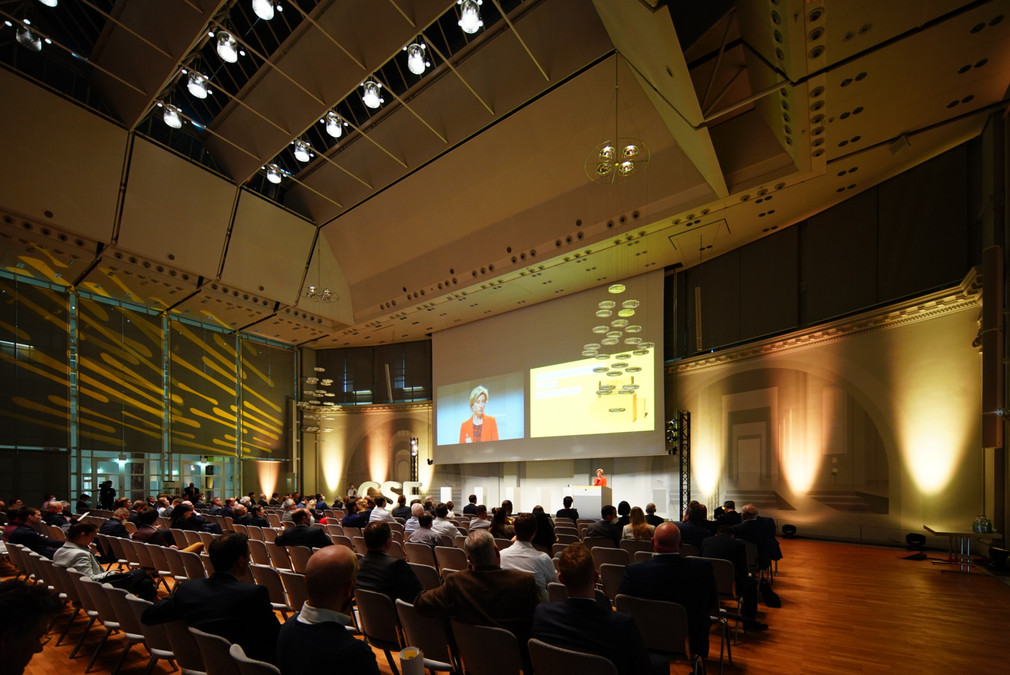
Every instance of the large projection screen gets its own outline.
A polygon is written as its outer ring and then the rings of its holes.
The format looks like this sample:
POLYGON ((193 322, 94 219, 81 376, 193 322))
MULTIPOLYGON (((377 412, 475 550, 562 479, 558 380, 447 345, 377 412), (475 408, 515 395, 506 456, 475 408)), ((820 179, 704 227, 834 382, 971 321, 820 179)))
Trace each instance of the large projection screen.
POLYGON ((662 386, 663 272, 657 271, 433 334, 432 343, 433 381, 435 392, 435 445, 431 456, 439 463, 461 463, 639 456, 665 454, 662 386), (483 423, 476 425, 472 403, 483 410, 483 423))

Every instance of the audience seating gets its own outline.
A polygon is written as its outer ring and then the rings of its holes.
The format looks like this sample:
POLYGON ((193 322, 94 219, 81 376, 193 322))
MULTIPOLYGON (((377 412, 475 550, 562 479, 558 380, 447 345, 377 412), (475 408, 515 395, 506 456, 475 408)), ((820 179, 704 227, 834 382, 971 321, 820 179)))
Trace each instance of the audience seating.
POLYGON ((193 635, 189 632, 188 627, 181 619, 162 624, 174 654, 176 662, 184 675, 207 675, 202 655, 193 635))
POLYGON ((689 661, 696 675, 704 674, 704 665, 700 656, 691 654, 688 639, 688 623, 686 611, 682 605, 670 602, 641 598, 619 593, 615 600, 616 609, 633 617, 648 650, 666 655, 670 659, 689 661))
POLYGON ((428 565, 437 569, 438 565, 432 548, 426 544, 411 542, 405 542, 404 549, 406 560, 410 563, 415 563, 428 565))
POLYGON ((403 631, 406 644, 419 648, 424 656, 424 668, 429 671, 440 671, 457 672, 459 668, 451 654, 449 625, 445 618, 433 618, 425 617, 418 613, 412 604, 396 599, 395 604, 397 616, 403 631))
POLYGON ((251 564, 249 568, 255 583, 267 588, 272 608, 276 611, 280 611, 285 620, 292 609, 287 598, 281 578, 278 570, 270 566, 251 564))
POLYGON ((422 586, 425 591, 437 587, 441 584, 441 579, 436 568, 430 565, 408 562, 422 586))
POLYGON ((617 547, 613 540, 605 537, 586 537, 582 540, 584 545, 591 550, 596 547, 618 548, 617 547))
POLYGON ((458 650, 459 658, 466 672, 476 675, 519 675, 523 667, 521 654, 517 640, 511 632, 502 628, 486 626, 475 626, 452 620, 451 625, 453 637, 458 650))
POLYGON ((306 583, 304 574, 285 570, 277 570, 284 589, 288 604, 294 612, 300 612, 303 604, 307 599, 307 594, 306 583))
POLYGON ((634 556, 636 552, 641 551, 653 552, 654 548, 651 540, 638 540, 622 539, 620 542, 620 547, 628 552, 630 556, 634 556))
POLYGON ((280 675, 280 670, 272 664, 265 662, 252 659, 247 656, 241 646, 237 644, 232 644, 229 650, 230 655, 236 662, 240 675, 280 675))
POLYGON ((126 604, 132 612, 144 637, 145 645, 150 655, 145 674, 150 675, 156 662, 163 659, 175 662, 175 656, 163 625, 149 625, 143 624, 141 617, 145 609, 153 603, 128 593, 125 597, 126 604))
POLYGON ((118 675, 133 645, 146 643, 141 623, 135 615, 127 601, 128 591, 114 587, 109 584, 103 584, 100 589, 111 608, 113 617, 120 627, 120 633, 126 640, 126 644, 115 666, 112 671, 111 675, 118 675))
POLYGON ((466 554, 462 549, 454 547, 436 546, 434 550, 436 561, 439 568, 462 569, 466 569, 468 564, 466 554))
POLYGON ((393 673, 399 673, 391 652, 400 650, 402 646, 400 637, 397 613, 394 605, 390 598, 384 594, 357 587, 355 591, 355 600, 360 621, 360 629, 368 644, 382 650, 393 673))
POLYGON ((226 639, 220 636, 205 632, 190 626, 188 630, 194 639, 203 659, 204 669, 209 675, 241 675, 237 663, 230 654, 231 643, 226 639))
POLYGON ((617 670, 613 663, 602 656, 572 650, 548 644, 536 639, 530 639, 528 643, 534 672, 543 673, 557 673, 576 672, 580 675, 617 675, 617 670))
POLYGON ((613 604, 619 590, 625 571, 626 565, 621 565, 609 563, 602 563, 599 570, 601 579, 601 583, 603 591, 611 604, 613 604))
POLYGON ((292 570, 297 573, 304 574, 309 559, 313 553, 313 549, 305 546, 288 546, 287 550, 292 570))
POLYGON ((604 563, 624 566, 630 563, 630 557, 627 551, 620 548, 595 546, 591 548, 591 554, 598 571, 602 563, 604 563))

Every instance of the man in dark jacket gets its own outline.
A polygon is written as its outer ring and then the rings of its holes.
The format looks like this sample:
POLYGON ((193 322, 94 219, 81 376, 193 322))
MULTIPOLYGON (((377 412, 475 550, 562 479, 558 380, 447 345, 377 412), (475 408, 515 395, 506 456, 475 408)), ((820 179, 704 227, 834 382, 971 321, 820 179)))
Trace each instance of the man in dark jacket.
POLYGON ((141 619, 147 624, 159 624, 181 619, 190 626, 225 638, 230 642, 240 644, 248 657, 276 664, 276 649, 279 625, 270 603, 267 587, 240 581, 238 577, 244 576, 249 568, 248 537, 239 533, 229 532, 215 539, 207 548, 214 572, 209 578, 190 580, 182 583, 174 594, 145 609, 141 619))
POLYGON ((389 524, 383 521, 373 521, 362 532, 368 551, 358 563, 357 587, 375 591, 386 595, 393 601, 400 599, 411 604, 423 588, 413 571, 405 560, 389 555, 393 542, 389 524))
POLYGON ((310 548, 321 548, 332 545, 332 542, 322 528, 311 526, 312 516, 306 508, 295 509, 292 516, 293 527, 286 529, 282 534, 277 536, 275 543, 280 546, 306 546, 310 548))

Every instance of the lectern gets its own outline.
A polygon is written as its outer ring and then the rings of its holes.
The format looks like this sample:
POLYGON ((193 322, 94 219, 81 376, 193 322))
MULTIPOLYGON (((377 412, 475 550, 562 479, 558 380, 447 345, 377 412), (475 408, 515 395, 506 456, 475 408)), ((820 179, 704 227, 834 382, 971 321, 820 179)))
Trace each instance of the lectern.
POLYGON ((602 486, 574 486, 572 495, 573 497, 573 505, 578 510, 580 518, 590 518, 599 519, 601 514, 601 508, 605 505, 612 504, 612 492, 610 487, 602 486))

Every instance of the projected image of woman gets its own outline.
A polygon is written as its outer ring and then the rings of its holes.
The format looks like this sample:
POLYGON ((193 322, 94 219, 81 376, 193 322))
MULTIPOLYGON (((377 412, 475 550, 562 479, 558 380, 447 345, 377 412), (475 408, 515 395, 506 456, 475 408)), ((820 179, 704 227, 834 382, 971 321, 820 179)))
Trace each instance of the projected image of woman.
POLYGON ((469 402, 472 414, 461 426, 459 442, 464 443, 495 441, 499 439, 497 424, 494 417, 484 414, 489 395, 486 387, 479 385, 470 392, 469 402))

